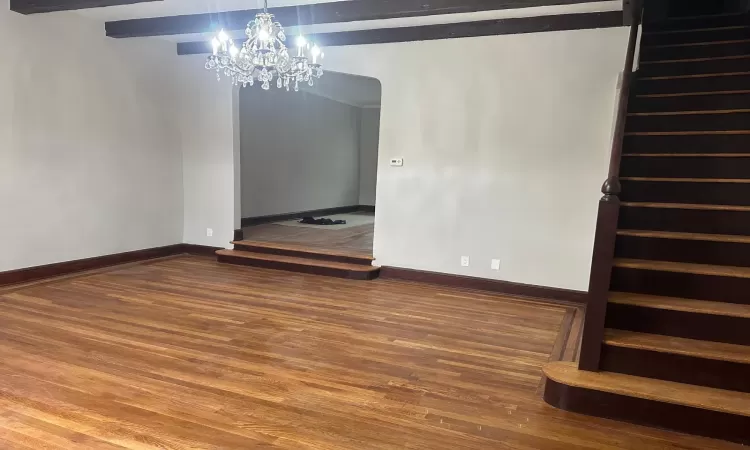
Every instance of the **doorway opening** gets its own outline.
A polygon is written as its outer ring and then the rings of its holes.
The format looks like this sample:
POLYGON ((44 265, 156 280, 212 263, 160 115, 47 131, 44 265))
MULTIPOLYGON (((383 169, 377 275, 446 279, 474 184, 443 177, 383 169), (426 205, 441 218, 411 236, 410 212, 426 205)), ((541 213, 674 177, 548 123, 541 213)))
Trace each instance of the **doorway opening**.
POLYGON ((243 239, 247 241, 272 243, 302 249, 336 252, 356 256, 372 256, 376 199, 377 168, 380 122, 381 86, 376 79, 328 71, 312 88, 306 85, 298 92, 272 89, 266 92, 257 86, 239 89, 241 206, 243 239), (311 217, 318 223, 299 223, 309 222, 311 217))

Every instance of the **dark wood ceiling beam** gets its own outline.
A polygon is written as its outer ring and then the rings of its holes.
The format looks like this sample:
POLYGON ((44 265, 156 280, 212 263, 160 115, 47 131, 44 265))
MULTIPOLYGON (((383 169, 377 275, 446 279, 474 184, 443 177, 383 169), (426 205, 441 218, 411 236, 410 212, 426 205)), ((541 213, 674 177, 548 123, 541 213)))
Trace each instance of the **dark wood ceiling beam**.
MULTIPOLYGON (((616 27, 623 26, 623 11, 618 11, 556 15, 468 22, 460 23, 377 29, 330 33, 312 34, 309 38, 323 47, 419 41, 456 38, 569 30, 616 27)), ((212 50, 210 42, 200 41, 194 42, 177 43, 178 55, 209 54, 212 50)))
POLYGON ((122 5, 124 5, 163 0, 10 0, 10 10, 23 14, 28 14, 45 13, 59 11, 83 9, 122 5))
MULTIPOLYGON (((596 2, 601 0, 350 0, 314 4, 273 8, 269 9, 285 27, 315 24, 390 19, 434 15, 556 5, 565 5, 596 2)), ((258 10, 247 10, 205 14, 198 14, 107 22, 106 27, 107 36, 119 38, 185 34, 215 31, 221 28, 228 30, 244 30, 248 22, 254 17, 258 10)))

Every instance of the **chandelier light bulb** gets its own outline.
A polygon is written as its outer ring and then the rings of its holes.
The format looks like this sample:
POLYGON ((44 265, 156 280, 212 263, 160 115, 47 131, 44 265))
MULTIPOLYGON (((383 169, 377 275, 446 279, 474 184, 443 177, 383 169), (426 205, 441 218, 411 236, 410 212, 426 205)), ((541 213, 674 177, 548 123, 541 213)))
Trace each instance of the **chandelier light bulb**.
POLYGON ((311 48, 312 62, 313 64, 317 64, 317 60, 318 58, 321 54, 321 50, 317 45, 313 45, 312 50, 311 48))
POLYGON ((265 28, 261 28, 259 31, 258 35, 258 39, 264 42, 268 41, 270 38, 270 33, 265 28))
POLYGON ((304 48, 307 44, 307 42, 304 36, 300 35, 301 36, 298 36, 296 40, 296 44, 298 48, 304 48))
POLYGON ((212 40, 213 53, 215 56, 218 52, 219 48, 221 44, 219 40, 215 37, 212 40))
POLYGON ((238 55, 239 51, 237 47, 235 45, 231 45, 229 52, 231 57, 234 58, 238 55))
POLYGON ((229 36, 228 35, 224 30, 225 29, 221 29, 218 35, 218 38, 222 44, 223 43, 227 42, 229 40, 229 36))

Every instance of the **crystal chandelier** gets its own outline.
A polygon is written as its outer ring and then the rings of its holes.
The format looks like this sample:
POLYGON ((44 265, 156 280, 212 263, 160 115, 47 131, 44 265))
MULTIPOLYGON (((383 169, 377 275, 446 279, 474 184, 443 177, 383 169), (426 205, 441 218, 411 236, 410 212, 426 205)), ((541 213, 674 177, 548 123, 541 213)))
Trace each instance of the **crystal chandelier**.
POLYGON ((317 45, 310 45, 302 35, 296 37, 297 56, 290 56, 284 43, 286 36, 280 23, 274 21, 274 15, 267 11, 267 0, 265 0, 263 12, 257 14, 254 21, 249 22, 245 31, 248 40, 238 48, 223 29, 212 40, 213 54, 208 57, 205 67, 209 70, 216 70, 218 80, 222 73, 231 80, 234 85, 251 86, 257 81, 265 91, 270 89, 270 85, 275 79, 278 88, 285 88, 288 92, 292 86, 295 91, 299 91, 299 83, 307 82, 310 86, 314 86, 314 79, 323 76, 323 70, 319 61, 324 55, 317 45), (312 62, 308 59, 306 52, 311 56, 312 62))

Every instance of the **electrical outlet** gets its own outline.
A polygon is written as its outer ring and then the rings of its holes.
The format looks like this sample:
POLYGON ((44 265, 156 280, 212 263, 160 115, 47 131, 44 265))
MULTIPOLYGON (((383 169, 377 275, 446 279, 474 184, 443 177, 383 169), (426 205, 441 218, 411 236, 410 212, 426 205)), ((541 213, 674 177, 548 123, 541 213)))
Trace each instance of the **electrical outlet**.
POLYGON ((212 237, 213 235, 213 229, 209 228, 207 228, 206 231, 206 236, 208 237, 212 237))
POLYGON ((461 259, 461 266, 465 267, 469 267, 470 265, 470 260, 469 256, 462 256, 461 259))
POLYGON ((404 163, 403 160, 403 158, 394 158, 390 159, 390 165, 396 167, 402 167, 404 163))
POLYGON ((500 270, 500 260, 498 259, 492 259, 491 262, 491 269, 494 270, 500 270))

